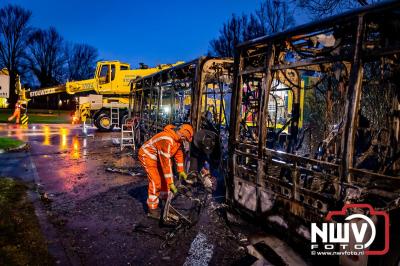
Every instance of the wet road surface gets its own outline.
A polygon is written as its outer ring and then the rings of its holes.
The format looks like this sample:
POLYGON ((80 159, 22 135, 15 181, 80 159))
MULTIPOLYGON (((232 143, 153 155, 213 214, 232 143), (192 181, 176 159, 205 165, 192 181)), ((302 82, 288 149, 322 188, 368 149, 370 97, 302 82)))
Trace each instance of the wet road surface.
POLYGON ((221 214, 221 205, 213 202, 203 211, 197 224, 179 237, 175 244, 161 251, 160 246, 169 228, 160 228, 157 222, 145 217, 145 203, 147 195, 147 183, 132 150, 120 151, 119 145, 113 145, 112 138, 119 138, 119 132, 101 133, 89 128, 89 136, 83 136, 80 126, 66 125, 31 125, 24 129, 17 125, 2 124, 0 128, 0 136, 8 136, 28 142, 30 147, 28 151, 0 154, 0 176, 8 176, 22 179, 35 184, 35 188, 40 193, 47 220, 57 233, 47 234, 50 243, 58 242, 66 256, 57 258, 60 265, 157 265, 161 263, 165 265, 224 265, 241 264, 246 257, 245 246, 247 240, 229 228, 221 214), (135 176, 106 172, 107 167, 115 167, 137 173, 135 176), (138 231, 138 227, 147 229, 138 231))
MULTIPOLYGON (((47 193, 60 195, 64 195, 66 200, 71 199, 78 200, 86 198, 115 186, 126 184, 133 180, 128 176, 118 175, 109 175, 105 174, 104 170, 107 166, 112 165, 119 167, 132 167, 136 163, 128 153, 120 157, 119 147, 113 146, 111 140, 112 137, 118 138, 118 132, 112 133, 106 133, 95 137, 91 136, 84 137, 79 127, 70 125, 30 125, 27 129, 22 128, 17 125, 0 125, 0 136, 7 136, 16 138, 29 143, 30 147, 30 158, 26 159, 26 154, 16 153, 1 154, 1 162, 7 165, 1 169, 2 176, 9 175, 8 171, 13 171, 17 165, 17 176, 29 181, 33 180, 32 175, 24 175, 24 171, 30 171, 30 163, 33 162, 39 175, 39 179, 35 181, 44 187, 47 193), (85 189, 85 193, 80 192, 85 189)), ((89 130, 89 134, 94 133, 94 130, 89 130)))

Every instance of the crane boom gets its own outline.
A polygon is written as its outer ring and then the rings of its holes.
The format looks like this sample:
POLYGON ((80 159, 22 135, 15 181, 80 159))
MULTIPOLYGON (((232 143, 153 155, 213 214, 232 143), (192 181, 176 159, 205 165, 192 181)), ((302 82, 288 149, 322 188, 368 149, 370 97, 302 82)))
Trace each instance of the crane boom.
POLYGON ((38 90, 30 91, 30 95, 29 93, 30 98, 47 95, 56 94, 64 92, 66 92, 66 86, 64 85, 59 85, 59 86, 44 88, 38 90))

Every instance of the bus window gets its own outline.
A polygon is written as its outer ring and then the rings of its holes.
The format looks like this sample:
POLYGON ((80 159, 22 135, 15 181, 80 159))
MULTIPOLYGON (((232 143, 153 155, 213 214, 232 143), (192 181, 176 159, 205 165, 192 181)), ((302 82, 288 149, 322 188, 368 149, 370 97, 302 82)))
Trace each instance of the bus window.
POLYGON ((191 94, 192 90, 191 87, 185 87, 184 89, 180 89, 175 91, 175 106, 173 114, 173 122, 174 124, 178 124, 189 123, 190 115, 191 102, 192 100, 191 94))
POLYGON ((173 114, 174 112, 174 104, 173 89, 170 87, 163 87, 161 88, 161 92, 160 103, 158 113, 158 119, 159 125, 160 127, 164 127, 166 125, 171 123, 172 112, 173 114))

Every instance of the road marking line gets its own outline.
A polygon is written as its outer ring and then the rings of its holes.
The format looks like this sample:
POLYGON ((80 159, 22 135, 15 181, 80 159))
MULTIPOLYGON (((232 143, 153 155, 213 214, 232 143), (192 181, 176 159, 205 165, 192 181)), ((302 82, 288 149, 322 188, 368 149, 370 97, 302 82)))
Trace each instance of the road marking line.
POLYGON ((207 239, 206 235, 200 232, 199 232, 196 237, 191 244, 190 250, 189 251, 189 255, 186 259, 185 263, 182 265, 187 266, 208 266, 213 254, 213 248, 214 248, 213 244, 207 243, 207 239))

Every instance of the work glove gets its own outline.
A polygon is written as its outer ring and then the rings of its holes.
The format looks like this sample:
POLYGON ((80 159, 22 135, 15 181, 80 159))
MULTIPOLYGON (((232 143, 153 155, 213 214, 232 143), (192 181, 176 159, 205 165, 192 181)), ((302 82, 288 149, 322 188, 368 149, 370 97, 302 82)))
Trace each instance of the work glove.
POLYGON ((179 174, 178 174, 180 181, 182 179, 186 181, 187 179, 187 174, 184 172, 179 172, 179 174))
POLYGON ((169 186, 170 191, 174 194, 176 194, 178 191, 175 185, 173 184, 175 183, 171 183, 169 186))

